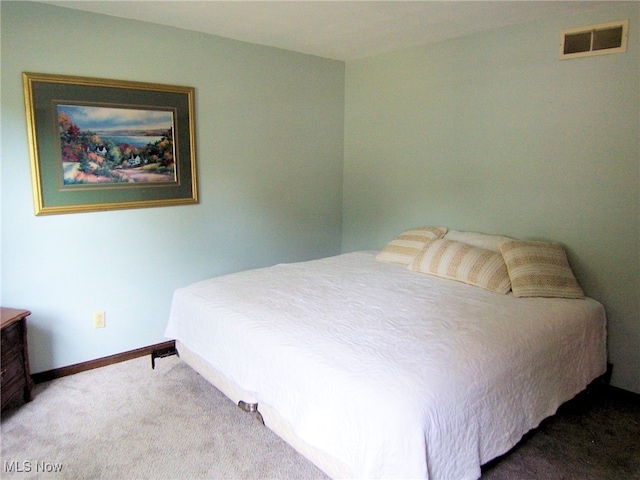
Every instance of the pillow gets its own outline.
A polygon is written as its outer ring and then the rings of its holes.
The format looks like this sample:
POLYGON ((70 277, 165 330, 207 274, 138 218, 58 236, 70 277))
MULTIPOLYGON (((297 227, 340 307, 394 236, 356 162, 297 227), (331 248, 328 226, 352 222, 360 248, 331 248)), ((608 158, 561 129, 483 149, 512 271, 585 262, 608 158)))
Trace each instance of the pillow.
POLYGON ((443 238, 469 244, 473 246, 490 250, 496 252, 500 252, 500 244, 505 242, 515 240, 512 238, 503 236, 472 232, 453 231, 448 232, 443 238))
POLYGON ((577 281, 569 264, 564 247, 556 243, 527 241, 511 241, 502 244, 500 248, 510 276, 513 293, 516 297, 545 297, 584 298, 584 293, 577 281))
POLYGON ((490 250, 477 247, 464 243, 445 239, 439 239, 426 244, 409 266, 410 270, 433 275, 462 282, 496 292, 504 294, 508 293, 511 287, 507 268, 501 254, 490 250))
POLYGON ((443 236, 447 231, 447 227, 419 227, 421 228, 411 229, 404 232, 386 245, 383 250, 377 254, 376 259, 383 262, 387 262, 398 263, 404 265, 409 265, 418 253, 427 242, 437 239, 443 236))

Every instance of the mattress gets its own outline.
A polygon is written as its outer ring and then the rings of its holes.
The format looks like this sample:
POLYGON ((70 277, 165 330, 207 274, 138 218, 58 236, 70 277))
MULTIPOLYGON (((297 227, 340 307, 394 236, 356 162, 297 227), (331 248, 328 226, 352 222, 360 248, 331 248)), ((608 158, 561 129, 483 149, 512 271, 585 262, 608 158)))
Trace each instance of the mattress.
POLYGON ((369 478, 477 479, 481 465, 509 450, 526 433, 606 370, 606 324, 603 306, 593 299, 523 298, 495 293, 462 283, 409 271, 403 266, 375 261, 375 252, 356 252, 314 261, 279 265, 208 279, 175 291, 165 336, 177 341, 263 408, 274 411, 290 433, 309 451, 303 453, 330 475, 369 478))

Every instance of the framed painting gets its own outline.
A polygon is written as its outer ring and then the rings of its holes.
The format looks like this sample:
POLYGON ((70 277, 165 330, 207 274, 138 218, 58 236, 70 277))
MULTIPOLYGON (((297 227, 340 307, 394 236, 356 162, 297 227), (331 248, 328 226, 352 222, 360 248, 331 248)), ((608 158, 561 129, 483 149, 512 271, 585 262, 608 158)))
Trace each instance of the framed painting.
POLYGON ((193 204, 198 202, 196 159, 194 89, 190 87, 24 72, 23 77, 31 166, 35 214, 40 215, 193 204))

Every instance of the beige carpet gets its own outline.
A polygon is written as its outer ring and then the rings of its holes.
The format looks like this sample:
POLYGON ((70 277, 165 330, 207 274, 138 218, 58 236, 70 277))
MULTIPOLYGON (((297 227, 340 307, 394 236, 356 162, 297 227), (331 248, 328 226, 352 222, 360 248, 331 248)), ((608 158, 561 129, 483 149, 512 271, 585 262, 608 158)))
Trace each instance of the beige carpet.
MULTIPOLYGON (((156 360, 156 369, 152 371, 149 356, 43 383, 35 388, 33 401, 2 413, 0 478, 84 479, 324 479, 325 475, 249 414, 242 411, 176 356, 156 360)), ((617 389, 595 389, 581 395, 561 408, 557 415, 545 421, 508 454, 483 468, 482 480, 516 480, 555 479, 621 480, 640 479, 640 396, 627 394, 617 389)))
POLYGON ((127 479, 278 478, 320 479, 326 477, 323 473, 250 415, 245 413, 175 356, 156 360, 156 368, 152 371, 149 356, 55 380, 36 386, 33 401, 3 415, 2 422, 1 478, 127 479), (60 472, 41 472, 55 469, 56 464, 62 467, 60 472))

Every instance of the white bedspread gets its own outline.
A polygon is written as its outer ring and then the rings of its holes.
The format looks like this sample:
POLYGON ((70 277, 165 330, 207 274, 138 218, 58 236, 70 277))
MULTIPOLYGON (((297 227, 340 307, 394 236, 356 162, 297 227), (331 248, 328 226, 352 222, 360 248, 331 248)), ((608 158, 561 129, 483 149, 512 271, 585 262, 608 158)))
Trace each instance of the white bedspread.
POLYGON ((293 426, 299 438, 350 465, 357 478, 383 478, 477 479, 480 475, 480 465, 509 450, 527 432, 606 370, 604 308, 593 299, 514 298, 453 281, 408 271, 405 267, 375 261, 373 252, 357 252, 310 262, 286 264, 217 277, 175 291, 166 336, 180 341, 261 402, 274 408, 293 426))

